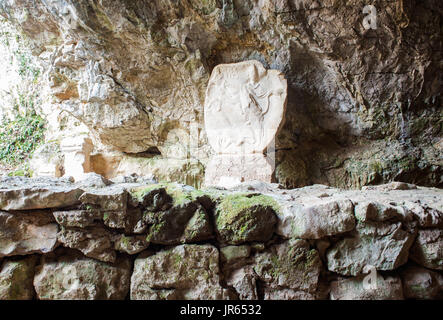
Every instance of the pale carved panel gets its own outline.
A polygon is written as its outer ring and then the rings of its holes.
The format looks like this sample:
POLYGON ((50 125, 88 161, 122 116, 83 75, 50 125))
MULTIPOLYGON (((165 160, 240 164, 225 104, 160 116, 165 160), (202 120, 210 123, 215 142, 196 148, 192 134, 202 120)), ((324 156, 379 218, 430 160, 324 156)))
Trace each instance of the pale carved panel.
POLYGON ((259 153, 263 152, 273 139, 283 121, 286 106, 287 92, 287 82, 282 73, 276 70, 266 70, 260 62, 253 60, 231 64, 222 64, 215 67, 211 75, 206 93, 205 106, 205 127, 209 143, 217 154, 239 154, 259 153))

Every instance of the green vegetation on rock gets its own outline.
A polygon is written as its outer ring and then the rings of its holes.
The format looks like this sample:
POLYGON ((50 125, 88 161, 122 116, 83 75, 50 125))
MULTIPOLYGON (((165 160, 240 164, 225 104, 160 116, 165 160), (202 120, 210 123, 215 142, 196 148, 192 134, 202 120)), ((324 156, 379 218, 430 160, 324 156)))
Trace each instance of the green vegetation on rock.
POLYGON ((3 164, 15 166, 21 164, 28 158, 43 139, 45 128, 45 120, 40 116, 33 112, 32 113, 23 115, 18 115, 15 120, 7 121, 0 125, 0 162, 3 164))
POLYGON ((225 214, 217 216, 217 223, 224 224, 229 224, 233 222, 237 217, 239 213, 254 206, 260 206, 269 207, 273 209, 276 214, 280 211, 280 207, 278 203, 270 196, 254 194, 242 193, 235 194, 231 194, 224 197, 219 205, 220 209, 225 214))
POLYGON ((235 244, 253 241, 267 241, 272 235, 277 220, 275 215, 279 210, 279 205, 272 197, 253 193, 248 194, 244 193, 237 193, 224 196, 219 202, 216 209, 216 227, 218 235, 221 241, 226 243, 235 244))

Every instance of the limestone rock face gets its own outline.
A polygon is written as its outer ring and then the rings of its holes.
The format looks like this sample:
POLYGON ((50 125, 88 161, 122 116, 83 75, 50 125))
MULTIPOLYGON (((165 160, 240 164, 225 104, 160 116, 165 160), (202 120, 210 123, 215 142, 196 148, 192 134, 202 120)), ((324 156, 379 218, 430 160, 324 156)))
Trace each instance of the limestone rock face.
POLYGON ((34 294, 33 282, 34 274, 34 270, 37 260, 37 256, 31 256, 24 258, 11 260, 7 259, 2 262, 0 272, 0 300, 29 300, 33 298, 34 294))
POLYGON ((65 207, 79 203, 79 198, 83 191, 75 186, 69 179, 58 179, 42 177, 30 180, 22 177, 2 177, 0 180, 0 210, 24 210, 65 207))
POLYGON ((90 159, 90 155, 93 150, 93 144, 91 139, 80 136, 70 138, 66 138, 61 141, 60 146, 61 151, 64 155, 63 167, 65 175, 72 176, 76 180, 81 179, 84 175, 84 174, 92 171, 92 168, 90 159))
POLYGON ((109 264, 92 259, 87 258, 74 252, 70 252, 55 257, 43 257, 41 263, 37 268, 34 280, 34 285, 38 298, 42 300, 86 300, 125 299, 129 291, 129 283, 131 272, 131 262, 127 259, 120 259, 113 264, 109 264))
POLYGON ((0 257, 16 255, 23 255, 35 253, 47 253, 52 251, 57 245, 57 237, 58 227, 56 223, 53 223, 53 218, 50 212, 46 211, 35 211, 31 213, 21 212, 12 213, 0 211, 0 257))
POLYGON ((331 283, 330 299, 335 300, 403 300, 403 294, 402 283, 399 277, 384 277, 379 274, 376 278, 376 282, 371 286, 365 287, 364 281, 364 277, 360 276, 352 278, 335 281, 331 283))
MULTIPOLYGON (((107 157, 117 150, 115 171, 136 170, 141 166, 129 167, 125 160, 118 169, 122 153, 141 153, 155 146, 162 155, 155 159, 159 176, 182 177, 201 181, 204 170, 194 170, 207 165, 205 160, 210 153, 204 126, 204 103, 210 77, 216 67, 241 62, 245 78, 252 61, 258 61, 267 69, 279 70, 287 79, 288 105, 285 115, 286 121, 277 138, 277 154, 276 179, 289 188, 319 183, 348 188, 394 180, 434 186, 442 186, 442 145, 440 125, 441 88, 441 39, 440 14, 443 4, 438 0, 399 2, 387 1, 377 11, 377 30, 366 29, 363 23, 366 0, 356 0, 349 6, 335 0, 274 1, 230 0, 187 1, 157 0, 138 2, 121 0, 92 3, 88 0, 68 1, 42 1, 10 0, 1 3, 0 14, 26 34, 33 52, 41 60, 42 71, 49 79, 40 85, 49 92, 46 108, 49 115, 62 113, 72 122, 80 122, 103 146, 94 145, 107 157), (182 162, 173 173, 164 160, 174 154, 179 154, 182 162), (193 167, 187 153, 197 151, 193 167), (188 143, 190 135, 200 142, 197 146, 188 143)), ((265 91, 254 90, 259 105, 265 91)), ((133 162, 146 160, 142 154, 133 162)), ((225 100, 235 100, 235 92, 225 100)), ((262 74, 257 66, 257 78, 262 74)))
POLYGON ((218 262, 219 256, 218 250, 214 247, 210 245, 181 245, 171 249, 161 251, 152 255, 146 254, 142 254, 136 259, 131 280, 131 299, 143 299, 148 300, 167 299, 226 299, 230 297, 229 291, 221 287, 220 283, 218 262))

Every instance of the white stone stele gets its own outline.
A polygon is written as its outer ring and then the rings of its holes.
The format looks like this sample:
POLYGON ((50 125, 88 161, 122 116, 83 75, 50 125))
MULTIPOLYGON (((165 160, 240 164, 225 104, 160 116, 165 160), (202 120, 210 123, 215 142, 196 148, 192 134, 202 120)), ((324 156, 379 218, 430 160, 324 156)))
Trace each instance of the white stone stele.
POLYGON ((286 108, 287 96, 287 81, 279 70, 266 70, 260 62, 253 60, 231 64, 222 64, 215 67, 212 73, 207 87, 204 112, 205 120, 205 128, 209 143, 217 154, 239 154, 262 153, 272 141, 281 125, 286 108))
POLYGON ((204 185, 230 188, 241 182, 256 180, 267 182, 272 182, 274 166, 271 160, 263 155, 263 151, 272 145, 275 136, 282 125, 287 103, 287 82, 282 73, 277 70, 266 70, 260 62, 253 60, 231 64, 222 64, 215 67, 211 75, 206 93, 204 114, 205 118, 205 128, 209 143, 216 154, 209 162, 206 168, 204 185))

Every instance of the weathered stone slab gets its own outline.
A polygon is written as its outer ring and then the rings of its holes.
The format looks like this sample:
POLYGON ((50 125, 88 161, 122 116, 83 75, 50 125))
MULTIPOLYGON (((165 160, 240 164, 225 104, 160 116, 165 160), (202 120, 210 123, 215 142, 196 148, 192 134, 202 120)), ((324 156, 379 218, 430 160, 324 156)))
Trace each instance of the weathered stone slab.
POLYGON ((58 225, 53 222, 53 217, 49 211, 34 211, 30 213, 20 212, 13 213, 0 211, 0 257, 7 256, 32 254, 33 253, 47 253, 53 250, 57 244, 57 239, 58 225))
POLYGON ((124 187, 116 185, 112 185, 105 187, 86 191, 80 196, 80 200, 83 204, 93 206, 98 208, 104 211, 126 211, 128 198, 128 192, 124 187))
POLYGON ((120 235, 116 235, 113 239, 114 245, 114 249, 120 252, 123 252, 131 255, 136 254, 144 250, 149 246, 149 242, 146 239, 145 235, 132 236, 120 235))
POLYGON ((226 299, 232 296, 228 290, 220 286, 219 265, 219 254, 217 249, 210 245, 181 245, 171 249, 160 251, 154 254, 143 253, 135 260, 134 269, 131 279, 131 299, 137 300, 154 299, 199 299, 226 299))
POLYGON ((153 243, 169 245, 201 241, 210 239, 213 237, 212 228, 210 224, 208 215, 201 205, 195 202, 191 202, 174 207, 166 211, 152 212, 147 212, 145 216, 147 223, 151 225, 148 232, 148 240, 153 243))
POLYGON ((257 286, 256 281, 257 283, 257 277, 252 267, 253 266, 247 266, 238 269, 232 272, 227 280, 227 284, 235 289, 238 295, 240 300, 258 300, 257 286))
POLYGON ((120 258, 113 264, 109 264, 85 257, 75 252, 70 252, 56 257, 43 257, 41 264, 37 267, 34 279, 34 284, 38 299, 45 300, 124 300, 129 291, 131 271, 131 264, 129 259, 120 258))
POLYGON ((83 191, 74 185, 71 180, 64 178, 55 178, 41 177, 32 179, 23 177, 2 177, 0 180, 0 210, 26 210, 52 208, 61 208, 71 206, 79 203, 79 198, 83 191))
MULTIPOLYGON (((188 186, 176 184, 157 184, 136 188, 130 192, 131 205, 140 207, 143 212, 143 217, 133 225, 132 229, 135 233, 148 232, 148 240, 153 243, 168 245, 196 242, 206 240, 213 238, 213 233, 209 218, 207 211, 212 205, 211 200, 206 197, 205 193, 188 186)), ((137 217, 128 213, 128 216, 137 217)))
POLYGON ((251 247, 247 245, 242 245, 238 246, 228 246, 220 248, 221 261, 228 265, 247 258, 250 256, 251 252, 251 247))
POLYGON ((282 123, 286 108, 287 84, 283 74, 276 70, 266 70, 260 62, 254 60, 237 63, 219 65, 214 68, 209 81, 206 93, 204 113, 205 119, 205 128, 209 143, 217 155, 211 159, 206 169, 205 178, 205 185, 223 186, 228 187, 243 181, 258 180, 271 182, 274 165, 268 162, 262 153, 270 145, 282 123))

